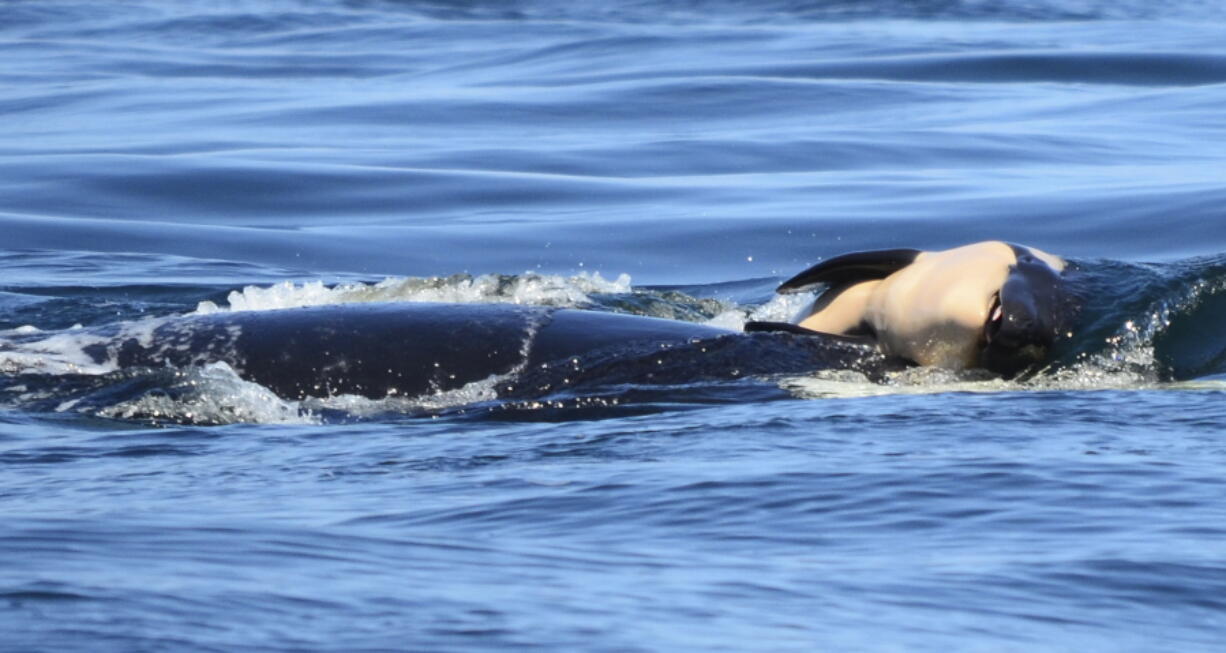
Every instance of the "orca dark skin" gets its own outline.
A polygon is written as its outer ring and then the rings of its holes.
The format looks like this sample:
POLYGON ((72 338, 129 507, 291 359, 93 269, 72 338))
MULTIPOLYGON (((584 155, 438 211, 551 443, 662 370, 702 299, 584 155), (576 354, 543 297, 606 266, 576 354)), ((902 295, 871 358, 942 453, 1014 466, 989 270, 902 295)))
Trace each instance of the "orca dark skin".
POLYGON ((1033 255, 1027 249, 1014 246, 1017 259, 999 293, 996 303, 1000 310, 993 309, 984 330, 984 346, 979 359, 980 367, 1011 377, 1046 360, 1055 343, 1062 338, 1070 336, 1068 331, 1075 316, 1075 306, 1063 275, 1033 255))
POLYGON ((427 395, 497 376, 499 397, 540 397, 563 390, 622 383, 675 384, 783 373, 797 374, 832 368, 859 369, 874 379, 904 364, 881 355, 872 344, 832 335, 747 334, 694 323, 596 311, 498 304, 366 303, 165 318, 151 328, 131 323, 94 328, 88 334, 102 340, 83 349, 97 365, 124 368, 188 367, 224 361, 244 379, 261 384, 282 397, 292 399, 350 394, 374 398, 427 395))

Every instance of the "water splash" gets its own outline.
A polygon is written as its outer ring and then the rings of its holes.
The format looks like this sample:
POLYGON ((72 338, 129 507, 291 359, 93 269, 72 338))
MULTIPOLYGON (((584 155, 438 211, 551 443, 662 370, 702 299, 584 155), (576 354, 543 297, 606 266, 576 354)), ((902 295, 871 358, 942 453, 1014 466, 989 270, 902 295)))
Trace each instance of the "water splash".
POLYGON ((599 293, 631 293, 630 275, 622 274, 613 280, 606 280, 598 272, 568 277, 526 273, 522 275, 455 275, 444 277, 410 278, 388 278, 373 284, 353 282, 329 287, 319 280, 298 284, 288 281, 265 287, 248 286, 227 296, 228 306, 222 307, 210 301, 200 302, 194 314, 270 310, 319 305, 374 302, 507 303, 567 307, 578 307, 593 304, 592 295, 599 293))
POLYGON ((99 363, 86 353, 86 348, 95 345, 101 346, 109 342, 110 337, 85 331, 79 326, 64 331, 44 333, 32 326, 25 326, 5 332, 0 332, 0 374, 10 375, 32 373, 55 375, 78 374, 105 374, 116 370, 115 364, 104 362, 99 363))
MULTIPOLYGON (((279 424, 312 424, 321 422, 317 415, 297 402, 282 399, 263 386, 244 380, 226 363, 214 363, 205 366, 169 371, 170 380, 134 398, 94 408, 80 408, 81 412, 112 418, 145 420, 155 423, 216 425, 238 423, 279 424)), ((78 408, 78 401, 60 405, 61 412, 78 408)))
POLYGON ((730 305, 717 315, 706 322, 708 325, 740 331, 748 321, 763 321, 782 322, 793 321, 801 311, 813 302, 813 293, 797 293, 799 294, 775 295, 763 304, 757 305, 730 305))

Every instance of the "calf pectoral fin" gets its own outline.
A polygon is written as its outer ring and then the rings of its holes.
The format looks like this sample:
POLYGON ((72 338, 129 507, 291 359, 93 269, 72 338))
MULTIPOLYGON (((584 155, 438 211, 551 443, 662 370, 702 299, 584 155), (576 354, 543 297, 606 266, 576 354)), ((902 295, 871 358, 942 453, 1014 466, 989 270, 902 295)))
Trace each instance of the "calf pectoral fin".
POLYGON ((757 332, 783 332, 801 335, 806 335, 821 334, 822 332, 810 329, 794 324, 785 322, 765 321, 749 321, 744 324, 743 330, 748 333, 757 332))
POLYGON ((871 345, 875 346, 877 342, 875 337, 864 335, 858 335, 837 334, 811 329, 795 324, 785 322, 763 321, 750 321, 745 323, 743 330, 748 333, 771 332, 778 332, 809 336, 817 336, 843 342, 865 345, 871 345))
POLYGON ((834 286, 876 279, 882 279, 911 264, 922 251, 913 249, 892 249, 850 253, 831 258, 814 265, 781 284, 776 291, 784 294, 808 291, 818 285, 834 286))

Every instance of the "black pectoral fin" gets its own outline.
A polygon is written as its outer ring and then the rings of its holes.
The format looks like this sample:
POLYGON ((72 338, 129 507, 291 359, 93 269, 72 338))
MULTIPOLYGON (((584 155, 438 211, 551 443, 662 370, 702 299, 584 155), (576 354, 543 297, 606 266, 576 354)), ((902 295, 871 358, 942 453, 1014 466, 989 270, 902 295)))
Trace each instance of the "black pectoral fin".
POLYGON ((821 334, 821 332, 805 328, 795 324, 784 322, 762 321, 749 321, 744 324, 743 330, 748 333, 759 332, 783 332, 804 335, 808 335, 821 334))
POLYGON ((884 278, 913 263, 921 251, 913 249, 893 249, 851 253, 837 256, 821 262, 807 269, 781 284, 776 291, 784 294, 808 291, 818 285, 832 286, 884 278))
POLYGON ((747 333, 787 333, 796 335, 807 336, 848 344, 871 347, 877 347, 877 339, 870 335, 863 335, 835 334, 809 329, 792 323, 767 321, 751 321, 745 323, 743 330, 747 333))

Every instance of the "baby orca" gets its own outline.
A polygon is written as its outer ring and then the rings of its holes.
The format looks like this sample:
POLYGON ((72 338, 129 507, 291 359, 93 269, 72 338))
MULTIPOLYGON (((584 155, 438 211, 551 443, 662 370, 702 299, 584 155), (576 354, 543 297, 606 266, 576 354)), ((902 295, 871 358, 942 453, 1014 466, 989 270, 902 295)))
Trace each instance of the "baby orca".
POLYGON ((996 241, 988 241, 940 251, 901 249, 849 253, 818 263, 781 284, 776 291, 787 294, 825 288, 813 303, 799 315, 794 325, 749 323, 746 330, 801 330, 871 339, 887 355, 900 357, 920 365, 956 369, 983 368, 1010 378, 1045 361, 1054 342, 1067 330, 1074 309, 1065 274, 1065 260, 1037 249, 996 241))

